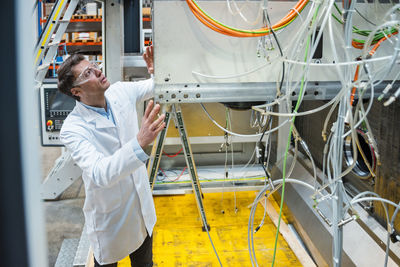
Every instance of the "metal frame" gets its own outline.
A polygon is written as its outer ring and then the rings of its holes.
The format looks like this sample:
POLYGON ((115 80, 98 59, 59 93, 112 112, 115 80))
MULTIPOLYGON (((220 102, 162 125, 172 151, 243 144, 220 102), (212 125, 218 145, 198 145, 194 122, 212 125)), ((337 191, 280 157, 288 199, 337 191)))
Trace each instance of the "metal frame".
MULTIPOLYGON (((318 266, 334 266, 332 251, 334 234, 330 219, 333 213, 331 203, 321 201, 318 205, 319 215, 314 207, 315 203, 313 199, 309 197, 311 190, 303 186, 295 184, 286 184, 285 195, 285 203, 288 209, 285 210, 289 212, 290 223, 293 223, 309 250, 314 260, 318 266)), ((378 223, 364 210, 360 206, 355 205, 356 212, 360 215, 360 218, 353 222, 341 226, 343 233, 343 242, 341 266, 383 266, 385 255, 385 244, 387 236, 386 230, 378 223), (369 233, 365 228, 369 228, 369 233)), ((309 164, 298 157, 298 161, 292 173, 296 173, 301 180, 309 184, 314 184, 314 179, 312 170, 308 169, 309 164)), ((388 266, 399 266, 400 247, 399 243, 390 243, 390 254, 388 266)), ((272 171, 272 179, 278 179, 282 177, 282 167, 280 166, 272 171)), ((317 178, 321 179, 322 172, 317 169, 317 178)), ((291 165, 292 156, 288 157, 288 165, 291 165)), ((317 187, 321 185, 317 181, 317 187)), ((349 213, 346 217, 351 217, 349 213)))
POLYGON ((206 226, 209 231, 210 227, 207 221, 202 200, 204 197, 198 177, 192 151, 187 134, 185 127, 181 110, 179 105, 174 104, 166 108, 166 115, 165 119, 166 127, 162 130, 153 146, 151 157, 148 166, 148 170, 150 185, 153 190, 161 157, 165 139, 167 134, 167 130, 172 116, 175 122, 176 127, 178 128, 185 157, 186 163, 191 179, 192 186, 198 208, 200 216, 202 220, 203 227, 203 231, 206 231, 206 226))
POLYGON ((106 0, 103 5, 104 13, 103 17, 104 19, 104 30, 103 34, 104 38, 103 46, 104 46, 103 52, 103 57, 105 65, 105 73, 110 83, 114 83, 122 80, 123 61, 121 59, 124 53, 124 49, 123 34, 124 30, 123 19, 123 5, 120 0, 106 0))
MULTIPOLYGON (((260 99, 267 101, 273 101, 276 97, 277 90, 276 83, 267 82, 263 83, 228 83, 186 84, 160 85, 155 88, 155 101, 162 103, 195 103, 218 102, 243 102, 260 101, 260 99)), ((335 97, 341 88, 340 82, 331 82, 309 82, 303 100, 329 100, 335 97)), ((375 87, 375 97, 378 97, 383 90, 390 81, 384 81, 375 87)), ((296 89, 292 94, 291 100, 297 100, 299 89, 296 89)), ((369 98, 370 92, 366 91, 363 98, 369 98)), ((396 82, 394 86, 399 86, 400 82, 396 82)), ((283 86, 283 91, 287 86, 283 86)))
MULTIPOLYGON (((277 83, 280 77, 281 63, 278 49, 269 50, 266 56, 257 56, 256 52, 260 38, 232 38, 212 31, 199 22, 190 11, 185 1, 170 0, 155 0, 153 4, 154 8, 154 23, 153 34, 155 49, 155 66, 156 100, 162 103, 236 102, 261 101, 270 101, 276 98, 277 92, 277 83), (225 76, 225 78, 212 78, 205 76, 195 75, 192 71, 214 76, 225 76), (246 74, 237 76, 228 74, 246 74)), ((306 94, 303 100, 323 100, 332 99, 342 87, 333 64, 334 60, 331 46, 327 35, 323 35, 322 40, 323 53, 321 59, 314 59, 308 73, 308 81, 306 94), (318 63, 331 63, 331 66, 320 67, 318 63)), ((215 18, 234 27, 245 28, 250 26, 237 17, 232 16, 227 10, 225 1, 217 0, 202 0, 197 3, 215 18)), ((269 8, 274 12, 270 13, 272 22, 278 20, 294 5, 296 1, 269 1, 269 8)), ((291 33, 295 33, 301 23, 300 19, 294 21, 283 31, 279 32, 279 39, 283 49, 288 49, 291 43, 291 33)), ((259 8, 260 3, 256 1, 245 1, 247 15, 255 13, 259 8)), ((359 4, 358 8, 366 14, 371 14, 370 4, 359 4)), ((293 65, 294 81, 298 78, 295 74, 300 73, 304 65, 293 65)), ((393 79, 399 70, 397 66, 393 72, 387 74, 386 80, 393 79)), ((357 19, 357 26, 369 26, 361 19, 357 19)), ((376 90, 377 95, 386 86, 382 82, 376 90)), ((338 23, 334 25, 334 30, 340 30, 342 26, 338 23)), ((282 92, 286 91, 284 83, 282 92)), ((380 61, 377 66, 384 64, 380 61)), ((251 27, 262 26, 257 24, 251 27)), ((298 98, 294 95, 293 100, 298 98)), ((309 9, 307 5, 305 12, 309 9)))

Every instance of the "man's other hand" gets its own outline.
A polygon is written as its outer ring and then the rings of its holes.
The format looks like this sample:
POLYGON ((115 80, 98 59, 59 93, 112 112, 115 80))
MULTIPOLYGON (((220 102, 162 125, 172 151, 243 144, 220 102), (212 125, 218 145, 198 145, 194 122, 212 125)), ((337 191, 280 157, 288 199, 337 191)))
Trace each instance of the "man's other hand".
POLYGON ((150 74, 154 74, 154 69, 153 52, 153 47, 152 45, 147 47, 143 55, 143 58, 146 63, 149 75, 150 74))
POLYGON ((150 100, 144 114, 141 127, 137 135, 137 139, 140 146, 144 149, 148 145, 155 139, 158 134, 166 125, 164 121, 165 117, 164 113, 155 120, 160 110, 160 105, 158 104, 154 105, 154 101, 150 100))

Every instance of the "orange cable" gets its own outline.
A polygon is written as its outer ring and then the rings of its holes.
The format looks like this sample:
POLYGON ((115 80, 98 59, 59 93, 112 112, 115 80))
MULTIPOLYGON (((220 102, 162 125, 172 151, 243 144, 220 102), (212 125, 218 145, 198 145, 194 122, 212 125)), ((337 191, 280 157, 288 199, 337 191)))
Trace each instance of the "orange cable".
MULTIPOLYGON (((208 27, 217 32, 236 37, 254 37, 266 35, 271 32, 258 32, 261 31, 268 31, 268 28, 263 28, 251 31, 251 33, 246 33, 238 31, 233 30, 225 26, 221 25, 217 23, 211 19, 202 11, 190 0, 186 0, 186 1, 192 12, 204 25, 208 27), (202 19, 198 18, 201 17, 202 19)), ((289 11, 289 13, 276 24, 272 26, 272 30, 283 26, 287 24, 297 16, 297 12, 301 11, 305 6, 308 2, 308 0, 301 0, 296 3, 294 8, 289 11), (292 10, 295 9, 296 11, 292 10)))
MULTIPOLYGON (((370 56, 373 56, 376 51, 382 43, 383 42, 394 35, 398 34, 398 32, 396 32, 392 34, 389 34, 386 36, 380 39, 374 46, 369 53, 370 56)), ((350 104, 352 105, 354 101, 355 91, 356 93, 356 87, 353 87, 350 100, 350 104)), ((357 65, 356 71, 354 77, 354 82, 358 80, 359 70, 359 65, 357 65)), ((357 48, 354 44, 361 45, 361 48, 363 48, 363 44, 353 41, 352 40, 353 47, 357 48)))
POLYGON ((209 23, 205 20, 193 10, 191 6, 189 5, 190 8, 192 12, 200 22, 201 22, 206 26, 211 29, 222 34, 223 34, 227 35, 232 36, 224 32, 218 28, 215 27, 215 26, 208 24, 209 23))
MULTIPOLYGON (((353 87, 350 99, 350 104, 352 107, 354 100, 355 93, 356 91, 356 87, 353 87)), ((359 65, 357 65, 356 71, 355 73, 353 82, 356 82, 358 80, 359 70, 359 65)))
POLYGON ((376 51, 379 47, 383 41, 384 41, 388 38, 392 36, 397 34, 399 32, 394 32, 393 34, 389 34, 386 36, 380 39, 374 46, 369 53, 369 55, 371 55, 372 56, 376 51))

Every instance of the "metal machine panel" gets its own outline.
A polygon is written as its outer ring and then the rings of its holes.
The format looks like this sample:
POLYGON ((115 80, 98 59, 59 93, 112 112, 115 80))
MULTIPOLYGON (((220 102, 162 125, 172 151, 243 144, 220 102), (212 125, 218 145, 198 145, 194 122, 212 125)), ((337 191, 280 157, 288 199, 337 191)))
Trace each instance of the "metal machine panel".
MULTIPOLYGON (((260 49, 260 37, 250 38, 239 38, 227 36, 216 32, 206 27, 193 15, 185 1, 154 0, 154 28, 156 99, 162 103, 224 102, 229 101, 258 101, 262 95, 266 101, 276 97, 277 82, 281 79, 282 61, 279 55, 279 51, 271 35, 265 37, 266 45, 274 43, 274 49, 266 51, 265 57, 260 49), (217 76, 220 78, 212 78, 199 75, 194 72, 212 76, 217 76)), ((262 21, 260 14, 262 1, 236 1, 239 6, 248 18, 259 18, 257 23, 250 25, 244 22, 239 15, 233 16, 228 10, 227 1, 198 1, 199 6, 216 19, 229 26, 246 29, 253 29, 261 27, 262 21)), ((332 84, 337 84, 336 90, 341 89, 334 62, 334 57, 332 51, 329 33, 325 27, 323 31, 321 58, 312 60, 315 64, 311 66, 308 75, 308 81, 321 82, 319 86, 321 93, 314 96, 318 100, 332 84), (327 63, 331 66, 320 66, 327 63)), ((285 28, 277 32, 277 36, 282 47, 285 60, 290 59, 289 53, 300 45, 293 42, 293 38, 301 26, 309 9, 310 3, 303 11, 301 16, 285 28)), ((273 24, 283 17, 295 5, 296 1, 269 1, 268 10, 273 24)), ((383 8, 377 8, 372 4, 357 3, 357 9, 368 17, 382 16, 387 9, 383 8)), ((393 46, 387 41, 375 55, 379 57, 393 53, 393 46)), ((354 24, 365 29, 370 29, 371 25, 359 16, 354 16, 354 24)), ((342 25, 333 20, 333 35, 338 36, 343 35, 342 25)), ((400 69, 397 65, 391 73, 381 73, 382 77, 374 77, 391 80, 400 69)), ((339 57, 343 59, 344 55, 343 44, 335 38, 333 43, 340 53, 339 57)), ((305 65, 296 64, 292 71, 293 76, 299 76, 305 65)), ((373 69, 377 69, 387 63, 387 61, 373 62, 373 69)), ((353 49, 354 54, 349 56, 353 61, 361 54, 361 50, 353 49)), ((298 81, 302 76, 292 78, 298 81)), ((310 98, 315 98, 312 94, 308 94, 310 98)))
POLYGON ((45 146, 62 146, 62 145, 59 139, 59 133, 61 129, 63 123, 65 119, 75 106, 75 101, 74 99, 63 94, 58 90, 56 83, 51 83, 45 84, 40 88, 41 119, 40 123, 41 125, 41 129, 42 145, 45 146))

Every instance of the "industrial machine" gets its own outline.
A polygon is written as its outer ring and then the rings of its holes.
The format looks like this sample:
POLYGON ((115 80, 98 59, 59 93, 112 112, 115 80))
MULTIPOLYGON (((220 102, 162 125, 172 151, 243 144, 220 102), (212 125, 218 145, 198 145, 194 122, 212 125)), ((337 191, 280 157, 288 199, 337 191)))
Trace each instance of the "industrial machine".
MULTIPOLYGON (((356 3, 344 1, 342 7, 333 2, 272 1, 155 1, 154 2, 154 27, 156 100, 167 105, 179 105, 183 103, 198 103, 221 102, 228 106, 233 102, 248 103, 260 115, 273 121, 270 127, 261 127, 257 131, 271 137, 272 145, 267 148, 272 150, 273 157, 266 157, 262 160, 276 165, 271 176, 273 182, 261 190, 256 202, 267 192, 273 192, 288 179, 285 195, 281 190, 282 198, 294 217, 293 222, 318 265, 341 266, 361 266, 385 264, 398 265, 398 248, 394 245, 389 262, 379 244, 387 241, 384 232, 372 233, 378 222, 367 220, 369 214, 359 206, 352 203, 362 196, 374 196, 362 206, 380 220, 384 213, 376 213, 374 201, 386 201, 376 196, 377 188, 373 186, 375 181, 385 179, 376 173, 381 163, 379 149, 370 125, 366 116, 370 112, 374 98, 384 99, 390 88, 397 88, 397 81, 399 71, 397 47, 400 43, 396 37, 390 38, 397 33, 397 20, 396 5, 380 3, 356 3), (359 255, 351 244, 360 239, 364 240, 355 247, 365 255, 372 253, 378 255, 373 259, 359 255)), ((205 112, 215 124, 224 120, 212 118, 217 112, 208 112, 209 107, 202 104, 202 110, 198 109, 198 104, 193 104, 192 112, 198 114, 205 112)), ((240 131, 229 131, 228 124, 219 127, 228 135, 239 136, 240 131)), ((258 266, 254 251, 251 257, 252 266, 258 266)), ((393 95, 384 104, 389 106, 397 96, 393 95)), ((388 123, 390 129, 398 129, 394 124, 388 123)), ((390 231, 395 242, 397 235, 390 231)), ((256 128, 250 134, 257 134, 256 128)))
MULTIPOLYGON (((147 76, 140 54, 144 39, 154 43, 155 57, 155 100, 163 105, 168 126, 154 143, 148 170, 154 194, 194 192, 204 231, 210 231, 202 204, 203 191, 220 189, 229 190, 258 189, 259 193, 252 206, 252 215, 262 197, 273 195, 281 200, 281 212, 285 204, 295 226, 316 264, 322 266, 396 266, 400 264, 399 227, 395 220, 399 209, 397 193, 399 186, 398 142, 399 138, 397 122, 399 105, 396 100, 400 92, 398 86, 400 41, 397 37, 399 21, 398 3, 358 3, 354 1, 345 1, 340 5, 334 1, 234 1, 154 0, 151 4, 152 32, 143 29, 141 7, 130 1, 104 1, 105 72, 110 81, 143 79, 147 76), (199 173, 204 166, 217 168, 224 180, 205 182, 199 173), (238 180, 238 171, 248 168, 249 162, 254 162, 256 181, 238 180), (171 178, 184 180, 187 184, 166 182, 171 178), (175 157, 161 160, 161 154, 173 153, 175 157), (176 153, 183 146, 183 154, 176 153), (393 206, 388 212, 386 204, 393 206), (183 169, 181 176, 175 173, 183 169)), ((71 106, 59 106, 53 89, 42 87, 43 144, 58 144, 54 134, 71 106)), ((249 253, 252 266, 258 266, 252 242, 254 223, 249 223, 249 253)), ((49 196, 57 197, 60 191, 49 196)))
POLYGON ((40 89, 40 101, 42 109, 41 110, 41 129, 42 145, 45 146, 62 146, 62 145, 59 139, 59 133, 62 125, 65 119, 68 115, 73 109, 75 105, 75 100, 63 94, 57 89, 57 84, 54 80, 53 83, 47 83, 43 85, 40 89))

